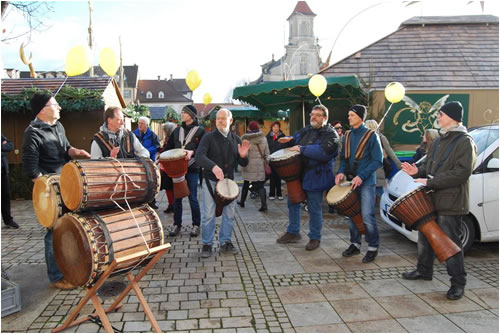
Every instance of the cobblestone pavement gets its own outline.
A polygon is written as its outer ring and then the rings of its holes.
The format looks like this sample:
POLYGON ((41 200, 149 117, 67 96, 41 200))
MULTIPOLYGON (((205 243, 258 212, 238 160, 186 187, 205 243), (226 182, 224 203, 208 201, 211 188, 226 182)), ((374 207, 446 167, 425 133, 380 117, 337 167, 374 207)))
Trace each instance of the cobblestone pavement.
MULTIPOLYGON (((433 281, 407 281, 400 278, 403 272, 414 268, 416 261, 416 245, 388 227, 379 218, 380 244, 379 254, 374 263, 364 264, 360 261, 367 248, 363 245, 361 255, 343 259, 341 252, 350 244, 347 220, 335 214, 329 214, 325 203, 323 236, 320 248, 310 253, 303 248, 308 240, 308 217, 305 211, 302 217, 302 241, 295 244, 283 245, 276 244, 275 240, 286 228, 288 214, 285 200, 268 201, 269 210, 266 214, 257 211, 261 201, 248 198, 245 208, 238 208, 232 241, 239 250, 239 255, 219 256, 217 244, 214 257, 206 259, 199 258, 200 238, 189 237, 190 218, 189 203, 185 200, 184 227, 180 236, 166 239, 173 247, 139 283, 163 331, 200 332, 498 332, 498 243, 476 244, 466 257, 467 283, 465 297, 458 301, 448 301, 445 296, 450 283, 445 265, 435 262, 433 281)), ((44 229, 35 221, 31 201, 12 201, 13 214, 21 228, 17 230, 2 228, 2 268, 8 271, 19 265, 44 265, 43 237, 44 229)), ((58 291, 47 300, 45 308, 23 327, 29 332, 49 332, 60 324, 86 293, 79 288, 71 291, 58 291)), ((118 311, 108 314, 113 327, 126 332, 149 332, 152 328, 135 296, 132 292, 118 311)), ((162 192, 158 197, 159 212, 166 234, 172 225, 173 216, 162 213, 166 206, 165 197, 162 192)), ((66 332, 104 332, 97 324, 87 322, 66 330, 66 332)), ((90 314, 94 309, 89 303, 80 314, 90 314)), ((104 304, 110 304, 113 299, 103 297, 104 304)), ((2 319, 2 324, 7 320, 15 314, 2 319)), ((114 280, 126 280, 119 276, 114 280)))

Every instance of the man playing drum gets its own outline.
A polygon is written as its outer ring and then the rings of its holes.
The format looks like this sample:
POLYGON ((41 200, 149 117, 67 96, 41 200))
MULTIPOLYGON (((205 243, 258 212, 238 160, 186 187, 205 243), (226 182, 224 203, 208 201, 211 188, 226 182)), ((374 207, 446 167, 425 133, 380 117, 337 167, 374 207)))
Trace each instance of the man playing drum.
MULTIPOLYGON (((379 235, 376 223, 375 211, 376 189, 376 170, 383 165, 383 156, 381 144, 379 138, 373 130, 369 130, 364 124, 367 112, 366 107, 362 105, 353 105, 348 112, 348 120, 352 129, 345 134, 343 138, 340 164, 338 172, 334 183, 339 184, 347 175, 347 180, 352 182, 352 189, 358 191, 358 197, 361 203, 361 213, 366 232, 365 239, 368 244, 368 250, 362 260, 363 263, 372 262, 378 254, 379 240, 379 235)), ((341 254, 345 257, 349 257, 360 253, 362 235, 354 223, 350 218, 350 239, 351 245, 341 254)))
MULTIPOLYGON (((440 128, 440 137, 434 141, 427 155, 426 162, 418 168, 415 164, 403 163, 402 168, 407 174, 416 178, 415 182, 420 182, 435 192, 431 194, 438 217, 437 222, 441 228, 455 244, 462 248, 460 237, 461 217, 469 213, 469 178, 472 173, 476 159, 476 148, 472 139, 467 133, 466 128, 462 125, 463 109, 460 102, 452 101, 443 105, 438 114, 437 118, 440 128)), ((418 244, 418 257, 416 270, 404 273, 402 277, 409 280, 432 280, 433 270, 434 252, 424 235, 419 231, 418 244)), ((466 280, 463 250, 446 260, 447 270, 451 278, 451 286, 447 293, 447 298, 453 300, 459 299, 463 296, 466 280)))
MULTIPOLYGON (((306 193, 308 207, 310 231, 308 235, 310 239, 306 246, 306 250, 313 250, 319 247, 321 238, 322 223, 323 225, 321 204, 323 197, 323 192, 329 190, 334 184, 333 163, 338 151, 338 134, 328 122, 328 109, 322 105, 317 105, 312 108, 310 115, 310 125, 300 130, 292 137, 283 137, 279 139, 279 143, 286 143, 290 146, 295 145, 289 150, 300 152, 303 158, 304 168, 302 183, 302 187, 306 193)), ((277 243, 283 244, 295 242, 301 239, 300 230, 301 203, 291 203, 289 194, 288 202, 289 214, 289 223, 286 232, 277 239, 277 243)))
MULTIPOLYGON (((195 158, 198 163, 203 169, 203 177, 206 182, 203 184, 202 197, 202 245, 201 257, 206 258, 212 256, 212 248, 216 225, 216 203, 214 198, 215 192, 216 181, 221 181, 227 178, 233 180, 236 163, 244 167, 248 165, 248 152, 250 145, 245 139, 242 143, 241 139, 230 131, 230 127, 233 121, 231 112, 226 109, 221 109, 217 112, 216 119, 216 124, 217 130, 209 132, 203 137, 196 153, 195 158)), ((219 232, 219 240, 220 250, 222 254, 236 254, 237 251, 232 243, 231 239, 234 222, 235 202, 233 201, 223 208, 222 215, 222 221, 219 232)))
MULTIPOLYGON (((39 92, 34 94, 30 102, 31 110, 36 117, 30 124, 25 131, 23 145, 23 165, 25 174, 34 182, 37 178, 49 173, 60 173, 64 164, 71 159, 82 158, 90 158, 90 154, 86 151, 72 147, 66 137, 63 125, 59 121, 61 108, 53 96, 49 94, 39 92)), ((63 289, 72 289, 76 287, 65 280, 57 265, 54 254, 52 238, 52 228, 47 230, 44 240, 45 250, 45 258, 49 280, 52 287, 63 289)))
MULTIPOLYGON (((199 179, 199 168, 195 158, 195 153, 205 132, 204 128, 198 124, 197 111, 193 105, 185 105, 181 111, 182 125, 174 130, 167 142, 166 150, 183 148, 187 153, 186 160, 189 160, 188 165, 188 171, 185 177, 189 190, 189 201, 192 217, 192 229, 190 233, 190 237, 198 237, 200 229, 200 208, 198 200, 197 187, 199 179)), ((176 198, 174 202, 174 221, 175 229, 168 234, 171 236, 176 236, 180 233, 182 224, 182 213, 183 211, 182 198, 176 198)))
POLYGON ((149 151, 145 148, 142 145, 133 133, 125 128, 124 127, 124 118, 123 113, 120 107, 108 107, 104 114, 104 124, 100 127, 100 131, 94 135, 91 146, 91 159, 99 159, 105 157, 120 158, 118 159, 129 158, 133 158, 137 156, 148 158, 150 157, 149 151))

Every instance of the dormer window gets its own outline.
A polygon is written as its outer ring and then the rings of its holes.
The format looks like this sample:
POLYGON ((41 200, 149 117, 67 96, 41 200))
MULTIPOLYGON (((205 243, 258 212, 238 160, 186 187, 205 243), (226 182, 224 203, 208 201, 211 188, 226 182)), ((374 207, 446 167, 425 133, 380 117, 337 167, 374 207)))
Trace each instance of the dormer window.
POLYGON ((152 99, 152 92, 148 91, 146 94, 146 98, 148 99, 152 99))
POLYGON ((158 94, 158 98, 161 99, 165 98, 164 97, 164 92, 162 91, 161 90, 158 94))

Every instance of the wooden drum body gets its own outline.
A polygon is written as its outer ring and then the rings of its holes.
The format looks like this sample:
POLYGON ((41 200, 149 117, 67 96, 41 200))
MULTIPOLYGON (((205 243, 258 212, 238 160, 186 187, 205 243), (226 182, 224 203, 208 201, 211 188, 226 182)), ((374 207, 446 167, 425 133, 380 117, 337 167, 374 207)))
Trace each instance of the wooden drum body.
POLYGON ((185 159, 186 153, 185 149, 172 149, 162 153, 159 158, 159 163, 163 166, 165 171, 168 176, 172 178, 173 184, 173 189, 175 198, 183 198, 189 196, 190 192, 187 183, 185 179, 185 175, 188 170, 188 163, 189 161, 185 159))
POLYGON ((436 215, 434 206, 430 197, 428 194, 429 190, 425 187, 421 187, 399 197, 389 208, 389 213, 405 223, 407 226, 422 232, 433 249, 440 262, 442 262, 461 251, 461 250, 441 229, 436 222, 436 215))
POLYGON ((35 214, 40 224, 47 228, 52 228, 59 218, 65 213, 69 211, 62 201, 59 184, 60 180, 60 175, 56 174, 49 174, 37 178, 35 182, 32 195, 35 214))
MULTIPOLYGON (((73 285, 82 286, 88 286, 94 284, 100 276, 114 260, 162 245, 164 241, 163 227, 156 212, 147 205, 143 205, 124 211, 117 209, 102 211, 95 213, 90 212, 81 214, 71 213, 66 214, 59 219, 54 227, 53 238, 53 245, 56 261, 65 279, 73 285)), ((139 264, 140 260, 131 260, 119 264, 114 271, 113 275, 129 270, 139 264)))
POLYGON ((221 181, 218 181, 216 185, 214 194, 216 205, 216 217, 221 216, 223 211, 224 207, 233 201, 238 197, 239 193, 239 188, 237 184, 233 180, 225 178, 221 181))
POLYGON ((299 203, 306 200, 306 195, 301 186, 302 164, 302 160, 299 152, 293 151, 287 148, 276 151, 269 156, 270 163, 281 178, 286 181, 287 184, 288 196, 291 203, 299 203))
POLYGON ((335 206, 338 209, 345 215, 352 219, 360 234, 365 234, 366 232, 362 217, 361 210, 360 202, 357 195, 356 191, 352 189, 351 185, 343 186, 345 185, 336 185, 331 188, 326 197, 328 204, 335 206))
POLYGON ((61 195, 66 206, 73 211, 78 211, 87 209, 116 207, 115 203, 122 204, 128 203, 135 204, 150 203, 155 197, 159 190, 160 182, 160 174, 158 169, 150 158, 136 158, 134 159, 107 159, 85 160, 73 160, 64 166, 61 173, 61 195))

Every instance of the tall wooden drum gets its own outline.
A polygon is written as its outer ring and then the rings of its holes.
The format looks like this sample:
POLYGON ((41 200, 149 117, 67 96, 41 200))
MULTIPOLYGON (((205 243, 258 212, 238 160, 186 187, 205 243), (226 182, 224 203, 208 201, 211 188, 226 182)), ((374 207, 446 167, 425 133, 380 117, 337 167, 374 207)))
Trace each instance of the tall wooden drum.
POLYGON ((116 203, 122 205, 126 203, 133 204, 150 203, 155 197, 159 190, 160 184, 160 174, 158 169, 150 158, 136 158, 132 159, 109 159, 75 160, 68 163, 63 167, 60 179, 61 195, 66 206, 72 211, 76 211, 99 208, 109 208, 116 207, 116 203))
POLYGON ((302 169, 302 161, 300 152, 292 151, 288 148, 284 148, 275 152, 268 157, 271 165, 279 176, 286 181, 287 184, 288 196, 291 203, 299 203, 306 200, 306 195, 301 185, 302 169))
POLYGON ((60 216, 69 211, 67 207, 64 204, 61 197, 59 184, 60 178, 60 174, 47 174, 36 179, 34 185, 32 198, 35 214, 40 224, 47 228, 52 228, 60 216))
POLYGON ((222 212, 225 206, 229 204, 237 198, 239 194, 239 188, 235 181, 226 178, 217 182, 214 195, 216 204, 216 217, 222 216, 222 212))
POLYGON ((175 198, 183 198, 189 196, 190 192, 187 183, 185 179, 185 175, 188 170, 188 165, 189 161, 185 159, 186 155, 186 151, 183 149, 172 149, 162 153, 159 158, 159 162, 164 168, 167 175, 172 178, 173 184, 173 190, 175 198))
MULTIPOLYGON (((164 244, 164 237, 162 224, 156 212, 147 205, 143 205, 126 211, 115 209, 94 213, 90 212, 81 214, 71 213, 66 214, 59 219, 54 227, 53 236, 53 245, 56 262, 65 279, 73 285, 82 286, 88 286, 94 284, 114 259, 122 258, 164 244)), ((113 275, 129 270, 138 264, 138 260, 120 263, 114 271, 113 275)))
POLYGON ((352 219, 353 222, 360 233, 361 234, 365 234, 366 232, 362 217, 361 210, 360 202, 357 195, 356 191, 352 189, 352 185, 344 185, 340 184, 335 186, 331 188, 326 197, 328 204, 335 206, 338 209, 345 215, 352 219))

